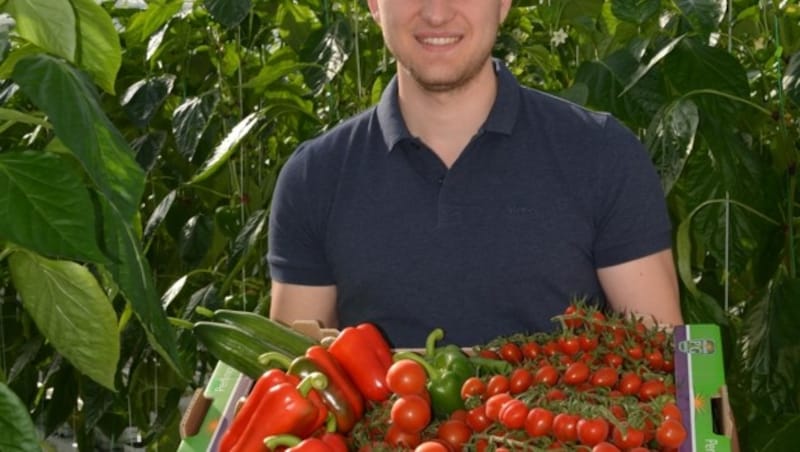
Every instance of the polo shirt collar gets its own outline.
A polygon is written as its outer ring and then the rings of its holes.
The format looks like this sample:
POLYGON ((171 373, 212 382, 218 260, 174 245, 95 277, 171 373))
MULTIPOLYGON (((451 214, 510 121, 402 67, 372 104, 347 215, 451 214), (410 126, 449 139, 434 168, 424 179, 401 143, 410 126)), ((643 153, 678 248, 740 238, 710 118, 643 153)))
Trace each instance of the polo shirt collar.
MULTIPOLYGON (((521 86, 505 65, 499 59, 493 59, 498 81, 498 93, 488 117, 482 128, 483 131, 500 133, 510 135, 518 116, 521 86)), ((386 87, 376 108, 377 116, 388 151, 392 150, 399 141, 413 138, 407 127, 400 110, 398 96, 397 79, 395 75, 386 87)))

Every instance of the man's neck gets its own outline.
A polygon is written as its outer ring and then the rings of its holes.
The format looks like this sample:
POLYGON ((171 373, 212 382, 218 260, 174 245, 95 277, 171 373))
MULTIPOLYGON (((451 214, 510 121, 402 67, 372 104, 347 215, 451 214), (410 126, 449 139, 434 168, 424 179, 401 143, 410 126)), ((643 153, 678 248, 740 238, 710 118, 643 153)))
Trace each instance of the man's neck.
POLYGON ((463 150, 486 120, 493 105, 497 94, 497 79, 492 63, 465 85, 457 89, 441 92, 432 92, 423 88, 407 74, 398 71, 399 93, 399 105, 409 131, 431 148, 448 168, 457 160, 463 150))

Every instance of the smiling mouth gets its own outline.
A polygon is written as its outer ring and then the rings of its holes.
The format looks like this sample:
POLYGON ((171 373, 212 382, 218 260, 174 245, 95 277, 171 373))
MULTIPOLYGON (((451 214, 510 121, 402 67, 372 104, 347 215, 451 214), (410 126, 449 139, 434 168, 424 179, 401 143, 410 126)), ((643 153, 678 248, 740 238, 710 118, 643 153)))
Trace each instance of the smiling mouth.
POLYGON ((432 46, 445 46, 454 44, 458 42, 461 38, 453 36, 455 37, 429 37, 418 39, 422 44, 432 46))

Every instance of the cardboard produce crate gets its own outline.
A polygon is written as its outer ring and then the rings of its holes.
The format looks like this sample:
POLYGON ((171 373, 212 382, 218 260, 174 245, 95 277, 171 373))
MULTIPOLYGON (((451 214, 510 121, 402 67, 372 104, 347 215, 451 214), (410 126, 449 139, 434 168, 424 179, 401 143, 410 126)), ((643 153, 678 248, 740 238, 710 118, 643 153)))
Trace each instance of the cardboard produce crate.
MULTIPOLYGON (((721 338, 718 326, 706 324, 696 324, 674 327, 676 397, 688 436, 678 452, 739 452, 734 420, 730 408, 725 380, 721 338)), ((184 414, 181 424, 182 441, 178 452, 216 452, 221 437, 230 423, 240 400, 247 395, 254 381, 222 362, 218 362, 204 391, 199 389, 184 414)), ((321 329, 314 322, 300 322, 292 326, 299 331, 317 339, 335 335, 336 330, 321 329)))
POLYGON ((683 417, 684 424, 689 435, 679 451, 684 452, 738 452, 739 448, 733 417, 730 407, 725 379, 720 331, 718 326, 709 324, 694 324, 674 327, 676 398, 683 417))

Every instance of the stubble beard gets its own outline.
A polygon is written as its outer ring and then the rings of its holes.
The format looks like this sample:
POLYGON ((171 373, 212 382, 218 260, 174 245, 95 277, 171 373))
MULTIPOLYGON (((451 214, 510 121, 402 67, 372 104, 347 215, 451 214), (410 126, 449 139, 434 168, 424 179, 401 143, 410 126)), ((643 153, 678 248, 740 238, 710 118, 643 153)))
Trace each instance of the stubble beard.
POLYGON ((425 91, 434 93, 457 92, 474 80, 483 68, 487 60, 491 58, 491 49, 482 53, 480 57, 472 59, 461 70, 454 74, 454 77, 448 79, 436 77, 432 77, 425 74, 425 68, 420 68, 411 62, 398 59, 401 66, 419 86, 425 91))

